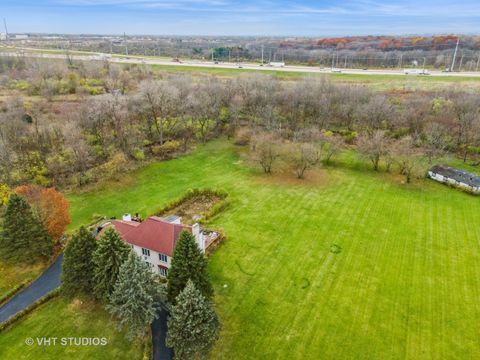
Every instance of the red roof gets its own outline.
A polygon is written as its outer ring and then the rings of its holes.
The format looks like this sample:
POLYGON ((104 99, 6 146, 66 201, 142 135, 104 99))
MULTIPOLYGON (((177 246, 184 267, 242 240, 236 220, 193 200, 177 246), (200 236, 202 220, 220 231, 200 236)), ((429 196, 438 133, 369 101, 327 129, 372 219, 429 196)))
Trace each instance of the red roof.
POLYGON ((132 221, 114 220, 111 223, 119 234, 127 243, 158 252, 171 257, 176 244, 177 239, 182 231, 192 232, 191 226, 180 224, 176 224, 170 223, 156 216, 153 216, 141 223, 132 221))

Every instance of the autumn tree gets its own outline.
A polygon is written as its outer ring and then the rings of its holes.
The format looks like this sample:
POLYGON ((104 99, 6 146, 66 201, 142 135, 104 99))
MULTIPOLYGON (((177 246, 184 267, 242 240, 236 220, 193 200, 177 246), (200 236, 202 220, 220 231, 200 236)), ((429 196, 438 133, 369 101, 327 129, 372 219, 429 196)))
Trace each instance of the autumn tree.
POLYGON ((52 188, 44 188, 37 185, 23 185, 16 188, 14 191, 24 197, 32 207, 34 207, 47 230, 49 234, 54 240, 58 240, 63 234, 66 227, 71 221, 69 211, 69 203, 63 194, 52 188))
POLYGON ((7 204, 9 196, 10 196, 10 189, 7 184, 1 183, 0 184, 0 207, 4 206, 7 204))

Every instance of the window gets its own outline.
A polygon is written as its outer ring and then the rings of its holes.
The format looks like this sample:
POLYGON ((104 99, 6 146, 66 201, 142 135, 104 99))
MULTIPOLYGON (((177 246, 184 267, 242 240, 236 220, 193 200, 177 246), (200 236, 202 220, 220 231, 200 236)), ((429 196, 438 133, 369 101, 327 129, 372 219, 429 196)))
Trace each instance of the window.
POLYGON ((148 262, 145 262, 150 269, 152 266, 152 264, 148 262))
POLYGON ((167 268, 165 268, 160 266, 158 267, 159 271, 159 274, 164 277, 167 277, 168 272, 167 268))
POLYGON ((168 258, 167 255, 160 253, 159 254, 159 260, 166 263, 168 262, 168 258))
POLYGON ((146 256, 150 256, 150 250, 143 248, 142 249, 142 254, 146 256))

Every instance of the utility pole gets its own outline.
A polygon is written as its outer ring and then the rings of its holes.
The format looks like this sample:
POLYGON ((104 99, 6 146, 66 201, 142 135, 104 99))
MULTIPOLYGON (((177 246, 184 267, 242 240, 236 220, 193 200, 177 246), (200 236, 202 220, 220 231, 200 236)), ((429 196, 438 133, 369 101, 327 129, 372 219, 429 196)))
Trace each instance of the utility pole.
POLYGON ((454 68, 456 58, 459 45, 460 38, 458 37, 457 36, 457 41, 454 53, 452 62, 450 70, 452 72, 454 68))
POLYGON ((400 54, 399 68, 401 69, 402 67, 403 57, 403 53, 400 54))
POLYGON ((128 55, 128 45, 126 39, 126 35, 124 31, 124 37, 125 53, 127 57, 128 55))
POLYGON ((426 57, 424 57, 423 60, 423 68, 422 72, 425 73, 425 67, 426 61, 426 57))
POLYGON ((345 59, 344 67, 346 70, 347 66, 347 60, 348 56, 346 56, 345 59))
POLYGON ((5 40, 8 41, 9 37, 7 26, 6 20, 4 17, 3 19, 5 30, 5 40))

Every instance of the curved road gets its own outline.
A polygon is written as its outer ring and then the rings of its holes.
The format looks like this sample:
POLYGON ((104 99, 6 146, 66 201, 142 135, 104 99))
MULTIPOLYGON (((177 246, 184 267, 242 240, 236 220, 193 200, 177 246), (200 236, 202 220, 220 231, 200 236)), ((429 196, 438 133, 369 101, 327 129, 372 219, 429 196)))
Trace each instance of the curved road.
POLYGON ((61 267, 63 259, 63 253, 56 260, 45 272, 26 288, 21 291, 0 308, 0 323, 5 321, 17 313, 35 302, 55 289, 60 286, 61 267))

